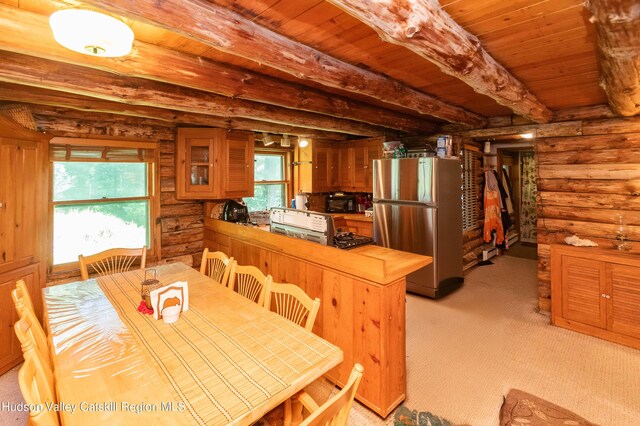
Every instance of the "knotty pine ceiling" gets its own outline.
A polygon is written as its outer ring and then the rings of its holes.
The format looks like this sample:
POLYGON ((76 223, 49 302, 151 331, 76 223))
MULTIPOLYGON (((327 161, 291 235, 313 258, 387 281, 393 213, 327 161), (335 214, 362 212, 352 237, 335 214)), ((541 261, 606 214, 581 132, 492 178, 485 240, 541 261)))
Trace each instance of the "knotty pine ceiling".
MULTIPOLYGON (((598 67, 594 29, 588 21, 588 13, 583 5, 584 0, 440 0, 441 7, 467 31, 478 37, 484 48, 551 111, 607 103, 606 95, 598 85, 598 67)), ((510 115, 512 111, 489 97, 477 93, 465 83, 440 71, 437 66, 405 48, 382 41, 374 30, 326 1, 312 0, 209 0, 231 10, 259 25, 349 63, 390 77, 452 105, 485 117, 510 115)), ((433 123, 437 128, 444 120, 417 114, 413 110, 396 106, 368 97, 325 86, 308 80, 301 80, 290 74, 245 58, 226 53, 182 35, 142 22, 126 19, 134 31, 136 40, 198 57, 229 64, 282 80, 317 89, 325 93, 338 95, 433 123)), ((45 0, 0 0, 0 4, 48 16, 57 9, 75 3, 45 0)), ((0 59, 6 53, 0 44, 0 59)))

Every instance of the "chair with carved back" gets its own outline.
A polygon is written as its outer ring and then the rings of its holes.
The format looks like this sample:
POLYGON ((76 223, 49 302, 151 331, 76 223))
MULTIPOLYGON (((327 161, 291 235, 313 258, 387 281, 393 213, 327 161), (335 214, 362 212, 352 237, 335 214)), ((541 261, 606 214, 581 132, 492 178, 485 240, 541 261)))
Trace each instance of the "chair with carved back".
POLYGON ((81 273, 83 281, 89 279, 89 266, 100 276, 129 271, 136 261, 140 259, 140 269, 144 269, 146 261, 146 246, 141 248, 133 249, 118 248, 110 249, 88 256, 79 255, 78 259, 81 273))
MULTIPOLYGON (((333 426, 347 426, 348 422, 349 413, 354 400, 357 389, 363 374, 363 368, 361 364, 356 363, 353 368, 346 385, 335 395, 331 397, 323 404, 319 406, 310 395, 303 391, 298 392, 293 398, 299 402, 311 414, 305 419, 298 423, 302 426, 332 425, 333 426)), ((285 403, 284 424, 288 426, 292 420, 292 411, 289 402, 285 403)))
POLYGON ((16 282, 16 287, 11 293, 13 301, 19 316, 21 316, 25 310, 29 310, 35 314, 35 309, 26 284, 24 280, 21 279, 16 282))
POLYGON ((268 290, 265 301, 265 307, 273 311, 310 331, 312 330, 318 312, 320 307, 320 298, 311 299, 300 287, 293 284, 287 284, 272 282, 268 290))
POLYGON ((270 275, 265 275, 257 268, 253 266, 245 266, 239 265, 234 260, 231 265, 229 284, 230 289, 255 302, 260 306, 264 306, 267 292, 272 280, 270 275))
POLYGON ((205 248, 203 253, 200 271, 203 274, 208 276, 218 283, 227 286, 229 282, 229 277, 232 264, 235 258, 229 257, 224 253, 219 251, 211 252, 206 248, 205 248))
POLYGON ((37 410, 30 411, 28 424, 40 426, 51 426, 60 425, 57 411, 46 407, 46 403, 56 403, 53 373, 50 367, 47 363, 49 359, 47 354, 46 360, 40 352, 33 337, 34 323, 27 318, 31 315, 28 311, 22 318, 15 323, 14 328, 16 334, 21 342, 24 358, 24 362, 18 373, 18 382, 25 402, 37 410))
POLYGON ((34 346, 40 355, 45 366, 47 368, 51 371, 54 369, 51 361, 48 341, 45 333, 35 315, 32 311, 26 310, 20 314, 20 320, 14 325, 14 329, 18 323, 22 324, 20 330, 16 329, 16 334, 21 344, 24 353, 26 347, 34 346))

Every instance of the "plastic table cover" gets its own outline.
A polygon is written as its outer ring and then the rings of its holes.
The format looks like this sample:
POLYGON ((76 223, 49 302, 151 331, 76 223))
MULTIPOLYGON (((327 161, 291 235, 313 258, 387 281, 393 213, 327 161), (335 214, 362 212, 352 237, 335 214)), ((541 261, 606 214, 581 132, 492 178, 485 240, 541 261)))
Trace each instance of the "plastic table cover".
POLYGON ((342 351, 315 335, 229 290, 184 264, 176 263, 157 267, 158 278, 164 286, 180 280, 189 282, 190 307, 175 324, 166 324, 136 310, 140 302, 140 284, 144 279, 144 271, 138 270, 85 281, 45 288, 43 292, 59 403, 57 408, 64 424, 86 424, 90 423, 129 424, 142 421, 146 424, 249 424, 342 361, 342 351))

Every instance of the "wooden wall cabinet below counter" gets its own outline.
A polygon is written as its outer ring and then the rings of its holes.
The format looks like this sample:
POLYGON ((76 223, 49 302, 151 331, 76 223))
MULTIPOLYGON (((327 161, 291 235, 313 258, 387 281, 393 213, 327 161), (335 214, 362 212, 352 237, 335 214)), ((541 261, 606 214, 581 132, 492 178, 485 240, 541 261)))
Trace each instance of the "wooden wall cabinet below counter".
POLYGON ((552 296, 552 324, 600 338, 640 349, 640 310, 637 305, 640 300, 640 256, 614 250, 589 247, 576 247, 564 245, 551 245, 552 296))
POLYGON ((371 245, 346 251, 303 240, 295 239, 257 229, 205 217, 205 247, 224 252, 237 260, 239 264, 252 265, 273 276, 275 282, 297 284, 312 298, 318 297, 321 301, 320 310, 312 331, 340 348, 344 351, 344 362, 326 374, 329 379, 341 386, 346 384, 351 368, 355 362, 362 363, 365 372, 357 393, 357 399, 384 418, 405 399, 406 389, 405 317, 406 275, 430 263, 432 258, 371 245))
POLYGON ((373 237, 373 217, 366 217, 361 214, 331 214, 334 218, 334 225, 336 229, 340 229, 344 232, 350 232, 357 235, 373 237))

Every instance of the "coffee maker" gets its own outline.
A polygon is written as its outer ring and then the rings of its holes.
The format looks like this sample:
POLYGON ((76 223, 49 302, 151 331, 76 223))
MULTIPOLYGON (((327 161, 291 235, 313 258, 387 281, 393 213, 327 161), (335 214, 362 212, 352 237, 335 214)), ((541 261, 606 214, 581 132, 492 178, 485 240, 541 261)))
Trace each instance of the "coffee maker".
POLYGON ((248 209, 245 203, 240 202, 232 200, 228 200, 225 204, 223 210, 222 219, 229 222, 246 223, 249 221, 248 209))

